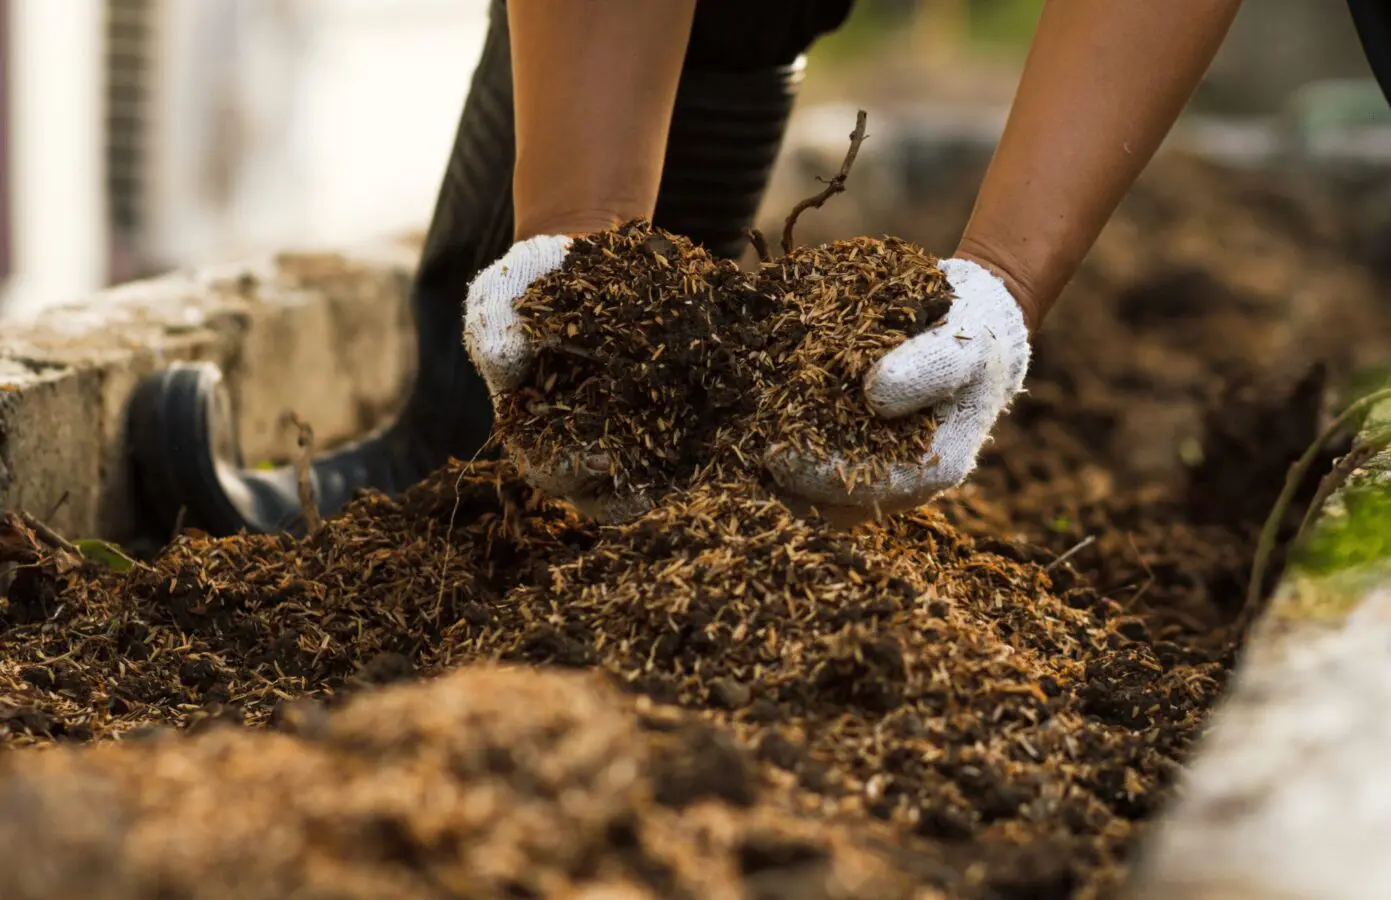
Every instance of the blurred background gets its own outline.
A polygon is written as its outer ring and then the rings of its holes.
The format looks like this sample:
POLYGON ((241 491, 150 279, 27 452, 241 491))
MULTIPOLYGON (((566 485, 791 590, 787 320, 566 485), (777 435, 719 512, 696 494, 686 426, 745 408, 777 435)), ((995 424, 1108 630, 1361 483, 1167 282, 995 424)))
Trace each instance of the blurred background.
MULTIPOLYGON (((107 285, 191 264, 213 262, 286 246, 342 245, 425 226, 486 26, 487 0, 0 0, 0 316, 22 317, 107 285)), ((842 148, 848 123, 840 103, 869 107, 873 121, 977 133, 985 143, 999 130, 1042 0, 861 0, 850 24, 818 46, 794 129, 796 140, 842 148)), ((1334 0, 1259 0, 1249 3, 1191 111, 1195 134, 1229 155, 1271 155, 1297 143, 1305 150, 1335 131, 1333 146, 1381 154, 1387 131, 1385 105, 1371 83, 1344 6, 1334 0)))

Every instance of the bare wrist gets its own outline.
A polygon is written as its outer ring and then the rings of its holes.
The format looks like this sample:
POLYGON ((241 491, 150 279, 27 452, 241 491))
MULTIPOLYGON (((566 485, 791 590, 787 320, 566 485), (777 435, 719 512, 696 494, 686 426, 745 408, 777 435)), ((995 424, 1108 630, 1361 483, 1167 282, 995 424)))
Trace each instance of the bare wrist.
POLYGON ((1049 306, 1030 285, 1029 279, 1017 275, 1018 267, 1003 259, 1001 254, 991 252, 966 236, 962 240, 955 253, 955 257, 976 263, 1002 280, 1011 296, 1019 306, 1024 318, 1026 326, 1031 334, 1038 330, 1049 306))
POLYGON ((634 214, 627 214, 620 211, 596 208, 582 210, 533 213, 523 216, 519 215, 514 225, 514 241, 520 241, 540 235, 560 235, 577 237, 611 230, 638 216, 634 214))

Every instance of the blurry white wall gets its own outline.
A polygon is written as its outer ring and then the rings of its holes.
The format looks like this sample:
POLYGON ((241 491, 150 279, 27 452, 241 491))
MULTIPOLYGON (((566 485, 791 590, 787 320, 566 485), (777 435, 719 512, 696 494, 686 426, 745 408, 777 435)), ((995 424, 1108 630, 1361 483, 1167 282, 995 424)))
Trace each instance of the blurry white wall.
MULTIPOLYGON (((426 225, 487 26, 487 0, 151 0, 146 60, 138 77, 147 81, 140 104, 139 225, 132 251, 156 268, 210 262, 289 245, 343 244, 426 225)), ((6 126, 12 150, 14 265, 1 297, 3 316, 20 315, 91 292, 107 283, 113 256, 106 177, 108 48, 106 40, 108 0, 10 0, 11 117, 6 126)))
POLYGON ((107 237, 103 174, 103 8, 100 0, 10 0, 7 56, 10 115, 5 127, 10 153, 12 272, 0 293, 5 313, 24 313, 45 304, 82 295, 103 283, 106 273, 107 237))
POLYGON ((146 248, 171 264, 246 253, 287 244, 335 244, 426 224, 467 90, 487 30, 486 0, 163 0, 154 147, 150 163, 151 202, 146 248))

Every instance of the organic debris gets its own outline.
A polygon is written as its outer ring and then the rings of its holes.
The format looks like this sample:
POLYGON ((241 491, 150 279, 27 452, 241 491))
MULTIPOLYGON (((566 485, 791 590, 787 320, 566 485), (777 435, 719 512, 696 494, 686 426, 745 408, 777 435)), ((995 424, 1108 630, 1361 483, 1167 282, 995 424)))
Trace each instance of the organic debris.
POLYGON ((910 879, 838 829, 816 828, 786 812, 752 805, 755 772, 733 743, 705 725, 639 712, 593 678, 485 669, 452 674, 427 685, 389 688, 331 713, 301 705, 267 733, 221 727, 186 740, 151 740, 100 748, 94 752, 9 755, 0 771, 0 895, 13 900, 164 897, 203 900, 306 897, 371 898, 543 897, 696 900, 715 897, 755 897, 767 900, 905 900, 918 895, 910 879))
POLYGON ((890 464, 916 462, 930 455, 936 423, 931 410, 890 420, 878 417, 870 408, 864 393, 865 378, 877 362, 904 342, 940 324, 952 304, 952 291, 936 260, 911 243, 895 238, 862 238, 796 249, 777 261, 764 264, 757 279, 758 291, 774 300, 781 311, 771 327, 777 352, 761 372, 757 432, 767 436, 772 451, 784 448, 812 460, 836 459, 847 467, 846 480, 878 478, 890 464))
POLYGON ((608 493, 639 496, 681 485, 710 458, 711 450, 749 404, 750 373, 741 359, 741 343, 769 311, 755 304, 747 276, 731 262, 714 259, 688 240, 635 220, 616 230, 574 240, 561 270, 539 280, 518 303, 518 312, 537 349, 536 363, 527 384, 498 398, 497 427, 507 448, 534 466, 601 473, 608 493))
POLYGON ((311 537, 181 538, 161 559, 125 575, 33 565, 22 570, 9 594, 0 670, 11 705, 5 728, 14 745, 115 736, 129 740, 168 725, 200 732, 218 724, 274 724, 304 697, 337 704, 346 696, 483 661, 600 670, 631 693, 691 710, 759 758, 760 786, 746 799, 808 817, 886 830, 931 885, 978 897, 1023 876, 1051 891, 1112 877, 1137 820, 1151 812, 1223 677, 1223 664, 1206 644, 1158 636, 1086 587, 1059 588, 1031 549, 1005 543, 977 547, 929 511, 846 534, 798 517, 749 482, 709 485, 675 497, 626 525, 596 526, 526 487, 506 464, 482 463, 443 472, 397 501, 366 497, 311 537))

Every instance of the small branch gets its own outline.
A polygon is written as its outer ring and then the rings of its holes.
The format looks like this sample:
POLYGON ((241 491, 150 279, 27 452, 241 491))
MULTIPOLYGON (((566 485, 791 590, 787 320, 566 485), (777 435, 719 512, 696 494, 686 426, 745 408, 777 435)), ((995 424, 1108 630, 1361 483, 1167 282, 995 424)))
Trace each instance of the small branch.
POLYGON ((1089 535, 1078 543, 1059 556, 1045 567, 1045 572, 1050 572, 1067 561, 1086 548, 1093 544, 1096 540, 1096 535, 1089 535))
POLYGON ((44 518, 44 522, 53 519, 62 508, 70 500, 70 491, 64 490, 57 501, 44 518))
POLYGON ((765 236, 759 229, 751 227, 745 229, 744 233, 756 252, 761 262, 772 262, 772 257, 771 252, 765 236))
POLYGON ((829 181, 824 189, 816 195, 802 201, 796 205, 786 219, 782 239, 782 249, 784 254, 790 253, 794 245, 793 233, 795 225, 800 215, 808 209, 822 207, 827 200, 845 190, 845 183, 863 142, 866 136, 865 132, 867 113, 860 109, 854 131, 850 135, 850 146, 838 174, 829 181))
POLYGON ((322 524, 322 519, 318 508, 316 493, 310 476, 314 447, 314 435, 310 425, 300 420, 292 411, 289 415, 289 421, 298 429, 298 437, 297 441, 300 452, 295 461, 295 471, 299 497, 308 533, 311 535, 317 532, 322 524))
POLYGON ((1292 543, 1298 543, 1311 527, 1314 520, 1331 495, 1343 485, 1353 473, 1378 453, 1381 449, 1376 442, 1369 441, 1353 449, 1335 463, 1334 467, 1321 479, 1314 496, 1307 507, 1304 515, 1292 543))
POLYGON ((31 513, 20 511, 19 516, 24 525, 31 529, 40 540, 52 549, 60 549, 81 555, 79 548, 70 541, 63 537, 47 525, 37 519, 31 513))

